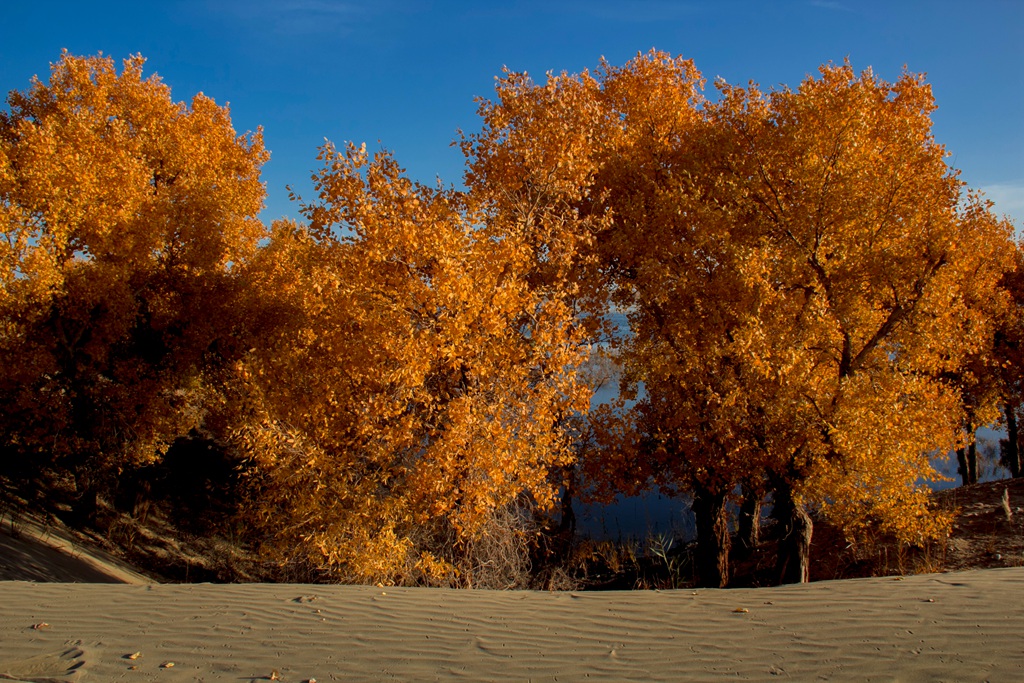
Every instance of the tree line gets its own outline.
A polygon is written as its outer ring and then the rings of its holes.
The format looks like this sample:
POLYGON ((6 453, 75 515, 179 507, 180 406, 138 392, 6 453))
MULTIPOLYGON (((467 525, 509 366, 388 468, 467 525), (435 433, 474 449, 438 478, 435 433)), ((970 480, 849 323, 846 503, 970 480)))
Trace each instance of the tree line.
POLYGON ((851 539, 877 529, 910 544, 948 534, 951 519, 928 502, 933 458, 956 449, 965 483, 976 477, 975 429, 1001 421, 1008 429, 1003 458, 1014 476, 1021 474, 1017 424, 1021 408, 1021 256, 1012 225, 959 179, 932 133, 933 96, 923 77, 907 72, 891 83, 845 63, 825 65, 794 89, 715 84, 712 98, 692 61, 653 51, 627 63, 533 81, 526 73, 503 73, 493 99, 479 101, 480 129, 458 139, 466 160, 463 189, 412 182, 390 153, 353 145, 321 147, 311 197, 294 197, 304 220, 263 223, 261 167, 269 158, 260 131, 237 135, 228 110, 201 94, 182 104, 156 76, 143 77, 144 59, 61 56, 48 79, 11 93, 0 117, 0 359, 0 452, 9 477, 48 474, 65 482, 82 522, 94 520, 100 498, 134 492, 178 444, 199 441, 232 469, 237 518, 269 554, 303 560, 358 581, 472 585, 483 568, 479 549, 510 533, 526 547, 571 531, 573 498, 600 500, 653 488, 690 496, 697 523, 696 570, 700 585, 725 586, 732 556, 756 545, 763 504, 777 521, 779 581, 807 581, 814 515, 838 524, 851 539), (618 368, 619 399, 591 409, 599 358, 618 368))

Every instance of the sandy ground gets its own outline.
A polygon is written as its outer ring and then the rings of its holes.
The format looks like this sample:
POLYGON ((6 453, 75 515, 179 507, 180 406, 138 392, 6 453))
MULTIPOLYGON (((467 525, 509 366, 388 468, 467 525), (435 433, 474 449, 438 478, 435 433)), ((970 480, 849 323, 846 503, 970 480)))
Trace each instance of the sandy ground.
POLYGON ((1024 681, 1024 568, 1010 568, 884 579, 860 579, 767 589, 585 593, 502 592, 294 585, 131 585, 6 582, 0 584, 0 674, 23 681, 142 681, 565 680, 731 680, 1024 681))
MULTIPOLYGON (((284 584, 156 584, 127 565, 57 529, 30 521, 0 524, 0 679, 50 683, 57 681, 296 681, 562 680, 1024 681, 1024 566, 911 576, 817 582, 810 585, 755 589, 561 593, 465 591, 284 584)), ((996 490, 992 499, 967 506, 957 528, 980 524, 970 535, 980 554, 1016 558, 1021 548, 999 546, 1023 535, 1003 520, 996 490)))
POLYGON ((81 546, 65 530, 43 524, 38 519, 22 516, 17 522, 0 520, 0 581, 22 580, 27 581, 91 583, 123 583, 138 584, 153 583, 150 579, 137 572, 127 564, 93 546, 81 546))

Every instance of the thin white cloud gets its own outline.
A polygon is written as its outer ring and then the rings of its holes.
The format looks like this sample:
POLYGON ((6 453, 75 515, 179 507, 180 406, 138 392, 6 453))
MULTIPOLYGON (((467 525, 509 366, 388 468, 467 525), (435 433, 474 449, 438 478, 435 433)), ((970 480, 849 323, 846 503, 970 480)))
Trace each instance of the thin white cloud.
POLYGON ((841 3, 834 0, 810 0, 809 4, 812 6, 833 11, 852 12, 853 9, 841 3))
POLYGON ((332 2, 329 0, 294 0, 287 2, 273 3, 282 13, 308 13, 333 16, 349 16, 358 11, 358 8, 347 2, 332 2))
POLYGON ((1007 215, 1015 224, 1018 230, 1024 229, 1024 180, 1014 182, 991 184, 980 188, 986 197, 994 203, 993 211, 998 215, 1007 215))
POLYGON ((348 2, 325 0, 292 0, 287 2, 270 2, 263 5, 267 17, 273 21, 277 31, 289 34, 303 34, 344 31, 350 29, 352 25, 362 17, 364 9, 348 2))
POLYGON ((590 0, 586 2, 575 2, 557 5, 551 5, 547 8, 556 11, 567 11, 603 20, 632 23, 647 23, 677 20, 701 12, 703 8, 695 4, 665 0, 639 0, 632 2, 625 2, 601 0, 590 0))
POLYGON ((318 34, 345 34, 352 30, 374 12, 373 6, 366 3, 347 0, 227 0, 214 3, 207 2, 207 10, 231 16, 235 19, 281 35, 292 36, 318 34))

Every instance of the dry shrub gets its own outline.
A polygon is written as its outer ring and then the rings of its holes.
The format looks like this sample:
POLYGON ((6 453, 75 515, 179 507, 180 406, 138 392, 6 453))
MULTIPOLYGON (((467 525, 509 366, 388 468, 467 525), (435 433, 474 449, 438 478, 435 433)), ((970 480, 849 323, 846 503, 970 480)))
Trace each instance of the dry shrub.
POLYGON ((920 538, 915 542, 908 542, 891 533, 876 529, 863 531, 853 538, 848 537, 841 529, 820 518, 815 522, 812 580, 820 580, 932 573, 942 571, 945 563, 948 537, 920 538))
POLYGON ((458 570, 458 585, 474 588, 497 589, 523 589, 532 587, 532 572, 531 547, 539 532, 532 513, 528 505, 514 505, 492 511, 473 537, 464 543, 462 548, 454 548, 454 565, 458 570))
POLYGON ((581 538, 574 543, 565 561, 562 569, 573 580, 575 588, 581 585, 598 586, 619 582, 622 577, 640 576, 642 568, 642 550, 636 543, 629 541, 596 540, 589 538, 581 538))
POLYGON ((532 550, 539 531, 531 506, 525 502, 491 510, 472 534, 459 533, 444 519, 436 519, 426 524, 408 528, 402 538, 394 538, 389 542, 405 547, 404 561, 368 576, 364 567, 355 572, 342 570, 337 577, 344 582, 364 582, 369 578, 371 582, 383 585, 423 586, 501 590, 534 588, 537 583, 533 575, 532 550))

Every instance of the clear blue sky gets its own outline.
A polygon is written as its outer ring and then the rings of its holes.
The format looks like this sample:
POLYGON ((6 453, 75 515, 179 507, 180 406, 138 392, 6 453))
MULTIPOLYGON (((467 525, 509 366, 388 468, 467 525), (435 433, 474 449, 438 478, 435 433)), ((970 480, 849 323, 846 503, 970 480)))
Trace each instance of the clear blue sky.
POLYGON ((492 95, 494 79, 504 66, 542 78, 547 70, 576 72, 596 65, 601 55, 617 65, 652 47, 694 59, 709 81, 719 75, 732 82, 795 85, 822 63, 850 58, 856 70, 871 66, 882 78, 895 79, 903 67, 928 74, 940 107, 934 116, 936 137, 953 153, 950 160, 972 187, 984 189, 997 207, 1024 229, 1024 0, 872 0, 684 1, 544 0, 494 3, 415 0, 137 0, 130 2, 0 0, 0 90, 25 89, 34 74, 44 78, 63 47, 80 56, 102 52, 118 59, 139 52, 172 88, 175 99, 188 101, 198 90, 231 107, 234 125, 241 132, 262 125, 272 158, 263 171, 269 194, 264 219, 298 215, 284 185, 307 189, 317 149, 326 137, 339 144, 347 140, 391 148, 413 178, 430 183, 439 175, 446 183, 461 183, 463 157, 450 144, 459 128, 473 132, 479 125, 474 97, 492 95))

